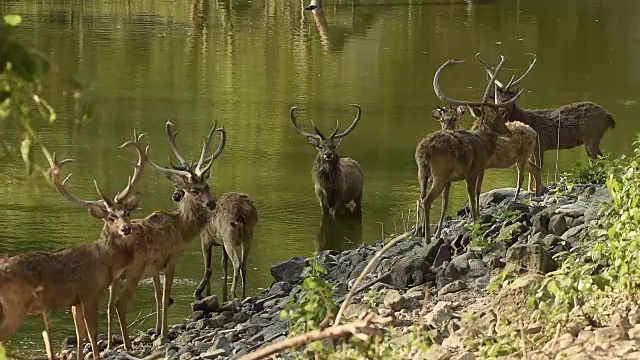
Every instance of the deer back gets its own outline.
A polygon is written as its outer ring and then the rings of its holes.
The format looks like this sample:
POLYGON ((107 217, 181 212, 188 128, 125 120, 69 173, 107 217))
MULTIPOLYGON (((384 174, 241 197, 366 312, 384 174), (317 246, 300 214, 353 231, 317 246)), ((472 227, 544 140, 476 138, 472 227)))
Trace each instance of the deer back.
POLYGON ((242 243, 249 242, 253 236, 254 228, 258 220, 256 207, 250 196, 244 193, 229 192, 224 194, 218 199, 216 209, 214 210, 211 218, 205 229, 205 233, 209 241, 213 241, 220 245, 229 245, 238 246, 242 243))

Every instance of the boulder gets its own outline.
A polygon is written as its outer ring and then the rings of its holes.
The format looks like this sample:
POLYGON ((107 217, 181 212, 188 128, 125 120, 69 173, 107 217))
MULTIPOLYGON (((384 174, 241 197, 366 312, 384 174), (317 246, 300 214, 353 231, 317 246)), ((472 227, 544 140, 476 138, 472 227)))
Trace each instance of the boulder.
POLYGON ((558 236, 560 236, 564 234, 564 232, 568 230, 568 227, 566 221, 565 216, 561 214, 555 214, 557 215, 553 215, 550 219, 548 228, 549 232, 554 234, 558 236))
POLYGON ((286 261, 271 266, 270 271, 273 277, 278 283, 283 281, 288 283, 293 284, 300 282, 302 278, 302 275, 306 266, 306 260, 300 257, 294 257, 286 261))
POLYGON ((508 264, 513 264, 530 272, 547 273, 556 269, 557 264, 550 254, 542 245, 534 244, 513 245, 507 252, 506 260, 508 264))
POLYGON ((200 300, 191 303, 191 307, 193 312, 201 311, 206 314, 217 311, 220 309, 218 297, 216 295, 212 295, 200 300))

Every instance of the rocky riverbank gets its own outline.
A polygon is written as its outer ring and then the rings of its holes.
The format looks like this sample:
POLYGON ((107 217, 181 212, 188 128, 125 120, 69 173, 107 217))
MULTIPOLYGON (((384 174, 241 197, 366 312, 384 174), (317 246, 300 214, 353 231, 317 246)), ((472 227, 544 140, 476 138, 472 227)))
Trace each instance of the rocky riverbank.
MULTIPOLYGON (((553 187, 538 199, 523 191, 517 201, 513 201, 515 189, 499 189, 481 195, 482 220, 474 225, 463 208, 456 218, 447 218, 441 238, 428 244, 421 238, 409 238, 386 252, 363 283, 373 283, 369 288, 358 293, 345 312, 346 318, 355 318, 368 311, 374 311, 382 315, 395 314, 395 341, 406 344, 417 325, 425 330, 432 344, 427 350, 416 346, 408 346, 401 357, 411 359, 472 359, 481 357, 468 343, 479 335, 492 336, 509 312, 526 304, 526 287, 533 280, 539 280, 543 274, 556 269, 563 257, 553 258, 590 240, 584 235, 590 222, 598 217, 599 203, 611 200, 605 185, 578 184, 569 191, 553 187), (500 274, 508 275, 511 271, 523 275, 498 291, 490 292, 491 283, 500 283, 500 274)), ((274 281, 269 290, 259 296, 221 304, 215 295, 192 304, 193 311, 183 323, 172 326, 170 332, 171 342, 160 349, 152 349, 154 331, 140 332, 133 341, 135 351, 126 354, 120 350, 104 352, 103 357, 110 360, 141 358, 160 350, 169 359, 236 359, 267 343, 278 341, 286 337, 288 326, 279 314, 299 291, 309 262, 302 258, 293 258, 270 268, 274 281)), ((558 336, 541 351, 529 354, 529 358, 554 359, 563 348, 576 358, 596 358, 601 354, 622 354, 625 359, 640 348, 640 318, 640 313, 623 319, 624 326, 608 328, 573 327, 559 331, 558 336)), ((328 271, 323 277, 334 286, 334 299, 339 303, 372 257, 384 245, 381 241, 345 252, 325 251, 319 254, 318 263, 328 271)), ((534 326, 523 330, 530 332, 541 331, 534 326)), ((521 351, 512 358, 524 356, 521 351)))

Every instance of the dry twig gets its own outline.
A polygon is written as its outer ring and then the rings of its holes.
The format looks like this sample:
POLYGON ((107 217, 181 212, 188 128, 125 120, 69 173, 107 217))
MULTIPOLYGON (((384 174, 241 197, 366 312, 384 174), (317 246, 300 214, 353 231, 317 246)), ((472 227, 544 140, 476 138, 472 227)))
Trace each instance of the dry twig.
POLYGON ((315 330, 272 344, 261 349, 243 356, 239 360, 256 360, 263 359, 281 352, 290 348, 306 345, 315 341, 331 338, 335 338, 347 336, 355 336, 366 342, 369 338, 377 329, 374 325, 379 325, 388 324, 393 321, 393 317, 380 317, 373 313, 368 313, 363 319, 350 323, 342 325, 334 325, 322 330, 315 330))

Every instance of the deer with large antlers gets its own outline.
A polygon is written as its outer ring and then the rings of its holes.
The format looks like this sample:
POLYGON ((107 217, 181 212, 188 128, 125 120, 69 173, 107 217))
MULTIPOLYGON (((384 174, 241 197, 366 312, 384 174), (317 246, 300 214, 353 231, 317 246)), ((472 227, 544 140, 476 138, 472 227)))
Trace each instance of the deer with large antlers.
MULTIPOLYGON (((570 149, 584 144, 587 155, 593 159, 603 155, 599 145, 606 130, 615 128, 615 121, 613 115, 601 106, 592 102, 576 102, 564 105, 556 109, 540 109, 532 110, 520 108, 515 102, 511 102, 505 109, 505 117, 507 122, 519 121, 531 127, 538 135, 535 149, 533 154, 535 162, 542 172, 544 164, 544 151, 558 149, 570 149)), ((533 58, 524 74, 516 80, 512 80, 505 85, 496 79, 495 99, 496 103, 510 101, 518 91, 518 85, 532 70, 538 58, 533 54, 533 58)), ((492 76, 494 72, 476 53, 476 58, 483 66, 488 75, 492 76)))
MULTIPOLYGON (((130 212, 138 208, 139 194, 133 192, 142 171, 144 159, 140 158, 125 190, 117 194, 113 200, 103 195, 95 181, 95 187, 101 199, 96 201, 79 200, 67 190, 66 185, 70 175, 63 180, 60 175, 61 168, 74 160, 70 159, 59 161, 44 150, 50 166, 50 174, 53 185, 63 198, 72 203, 86 208, 91 216, 103 220, 104 224, 99 240, 58 251, 29 253, 2 259, 0 265, 0 343, 11 337, 22 324, 28 314, 39 312, 43 314, 47 339, 46 344, 50 344, 50 332, 49 311, 71 307, 77 336, 77 359, 83 359, 83 340, 88 331, 94 359, 99 359, 99 352, 97 346, 97 320, 98 304, 100 297, 120 275, 133 258, 133 240, 138 230, 129 221, 130 212)), ((53 355, 47 347, 48 358, 53 360, 53 355)), ((122 147, 128 146, 132 142, 126 142, 122 147)))
POLYGON ((348 135, 357 125, 361 117, 361 107, 356 104, 350 104, 357 109, 355 118, 350 126, 345 131, 338 133, 340 125, 337 121, 335 130, 327 137, 311 122, 316 134, 307 132, 297 123, 296 114, 298 107, 294 106, 290 110, 290 118, 296 130, 308 139, 309 143, 318 150, 312 169, 315 193, 319 201, 323 215, 329 214, 330 209, 336 211, 344 211, 349 203, 353 201, 355 205, 355 210, 360 210, 361 206, 363 187, 363 170, 357 161, 347 157, 342 158, 336 152, 342 138, 348 135))
POLYGON ((215 208, 216 203, 211 197, 207 181, 213 161, 222 153, 225 143, 225 130, 214 125, 204 139, 199 161, 189 166, 178 150, 175 141, 174 125, 168 120, 166 127, 170 146, 176 156, 181 163, 180 167, 164 168, 151 161, 139 141, 134 142, 137 151, 145 157, 146 163, 164 174, 178 190, 183 192, 184 197, 178 206, 178 211, 170 213, 162 211, 157 211, 143 219, 133 221, 142 231, 136 236, 134 258, 125 271, 126 286, 115 303, 115 290, 118 284, 116 280, 110 291, 108 310, 108 347, 112 346, 112 313, 115 308, 119 321, 125 348, 130 351, 132 347, 128 334, 126 315, 128 304, 135 294, 140 279, 152 277, 156 303, 156 345, 162 344, 168 340, 167 323, 167 309, 178 257, 183 251, 187 243, 200 233, 209 220, 211 210, 215 208), (221 140, 216 152, 206 158, 214 132, 220 132, 221 140), (159 275, 164 272, 164 281, 161 289, 159 275))
MULTIPOLYGON (((497 110, 509 104, 494 104, 487 101, 496 76, 492 76, 486 88, 481 102, 475 102, 456 100, 445 95, 439 85, 441 73, 447 66, 464 63, 464 60, 449 60, 438 68, 434 76, 433 85, 436 95, 444 102, 454 105, 468 106, 471 110, 476 119, 471 130, 441 130, 430 134, 421 141, 416 147, 415 158, 418 168, 418 175, 424 212, 424 220, 423 227, 426 241, 430 240, 429 214, 432 203, 443 192, 441 215, 436 233, 436 238, 440 234, 448 203, 448 199, 451 182, 465 180, 469 199, 472 218, 476 220, 479 216, 479 198, 477 190, 481 188, 486 163, 495 150, 498 135, 508 135, 510 132, 497 110), (427 186, 429 178, 433 179, 431 188, 427 193, 427 186)), ((500 72, 505 60, 503 56, 495 74, 500 72)), ((511 102, 515 101, 520 95, 519 93, 511 102)))
MULTIPOLYGON (((539 167, 530 160, 535 147, 537 136, 536 132, 530 127, 520 122, 510 122, 505 124, 510 131, 510 135, 502 135, 498 136, 494 153, 489 159, 485 165, 485 169, 494 168, 502 169, 516 166, 518 172, 517 174, 516 191, 514 201, 517 199, 523 184, 525 170, 534 177, 536 183, 535 192, 535 196, 540 196, 542 187, 541 176, 539 167)), ((447 108, 437 108, 432 111, 433 118, 439 121, 443 130, 456 130, 458 121, 463 117, 465 108, 460 106, 455 109, 451 107, 447 108)), ((478 192, 482 189, 476 189, 478 192)))

